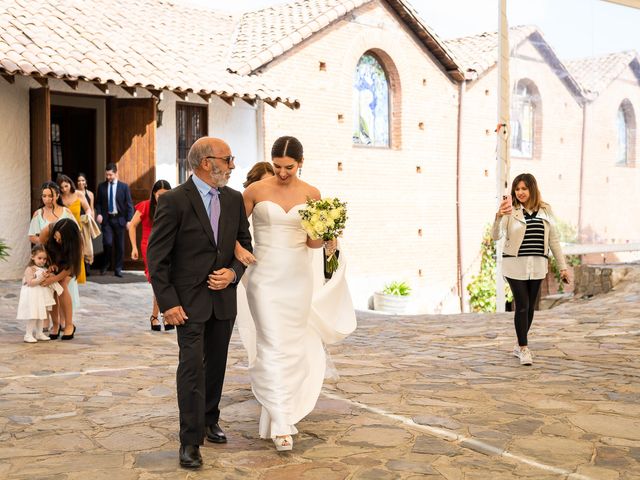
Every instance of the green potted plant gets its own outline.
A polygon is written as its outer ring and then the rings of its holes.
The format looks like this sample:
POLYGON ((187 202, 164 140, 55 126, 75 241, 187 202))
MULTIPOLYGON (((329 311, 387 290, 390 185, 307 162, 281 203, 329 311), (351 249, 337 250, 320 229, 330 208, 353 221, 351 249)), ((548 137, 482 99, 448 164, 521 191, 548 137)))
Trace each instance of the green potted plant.
POLYGON ((411 288, 407 282, 393 281, 384 286, 383 290, 378 292, 374 292, 373 302, 375 311, 383 311, 391 313, 404 313, 408 305, 410 298, 411 288))

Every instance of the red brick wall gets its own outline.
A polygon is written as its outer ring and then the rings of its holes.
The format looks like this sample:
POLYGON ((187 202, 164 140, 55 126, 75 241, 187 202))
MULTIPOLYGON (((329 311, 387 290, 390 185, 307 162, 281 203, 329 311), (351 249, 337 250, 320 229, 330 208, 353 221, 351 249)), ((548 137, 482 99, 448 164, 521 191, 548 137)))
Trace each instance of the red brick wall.
POLYGON ((637 128, 640 117, 640 84, 630 68, 626 68, 624 72, 587 107, 587 117, 586 134, 587 142, 585 158, 583 216, 585 242, 600 242, 611 243, 640 242, 640 203, 637 198, 640 191, 640 173, 638 157, 640 150, 640 139, 635 131, 635 167, 616 166, 617 141, 616 118, 618 109, 623 99, 627 99, 633 104, 637 128))
POLYGON ((302 108, 294 113, 283 108, 265 110, 265 151, 269 153, 271 144, 279 135, 290 134, 300 138, 305 148, 303 179, 319 187, 323 195, 337 195, 349 202, 349 221, 343 244, 349 257, 349 279, 357 305, 362 308, 371 294, 389 280, 408 280, 416 292, 413 309, 433 311, 457 305, 457 300, 449 291, 456 284, 455 211, 455 173, 457 88, 434 60, 387 8, 377 2, 356 10, 355 14, 337 22, 267 66, 264 75, 276 79, 283 89, 301 100, 302 108), (388 73, 398 72, 394 83, 402 90, 392 94, 392 148, 371 148, 352 144, 353 93, 352 88, 355 69, 360 56, 372 49, 381 57, 388 73), (326 72, 319 69, 319 62, 325 62, 326 72))
MULTIPOLYGON (((415 292, 413 311, 450 312, 459 309, 456 286, 456 160, 458 89, 438 63, 385 6, 377 2, 364 6, 320 32, 263 68, 263 74, 302 102, 299 112, 280 107, 264 111, 266 153, 279 135, 296 135, 306 147, 303 179, 319 187, 324 195, 337 195, 349 202, 350 219, 343 243, 349 258, 349 278, 357 307, 364 308, 371 293, 390 280, 409 280, 415 292), (369 148, 352 144, 353 82, 355 68, 360 56, 371 49, 381 58, 396 90, 392 95, 392 148, 369 148)), ((512 158, 510 178, 524 171, 536 175, 544 199, 551 204, 558 218, 573 227, 578 227, 580 166, 582 134, 582 108, 572 92, 533 44, 526 40, 512 56, 511 84, 524 77, 534 83, 540 95, 533 159, 512 158)), ((479 248, 484 226, 492 220, 496 207, 496 72, 495 67, 467 86, 464 96, 461 131, 461 174, 460 178, 462 262, 465 286, 479 269, 479 248)), ((640 190, 637 169, 616 167, 601 158, 612 157, 615 143, 615 113, 622 99, 617 83, 611 86, 616 95, 603 94, 593 105, 588 128, 584 216, 586 225, 602 238, 637 239, 640 228, 635 196, 640 190), (634 220, 620 223, 610 213, 622 205, 632 205, 634 220), (607 128, 596 128, 603 117, 610 119, 607 128), (604 194, 611 200, 599 201, 604 194)), ((637 106, 636 119, 640 119, 640 90, 629 72, 618 81, 627 86, 624 94, 637 106)))

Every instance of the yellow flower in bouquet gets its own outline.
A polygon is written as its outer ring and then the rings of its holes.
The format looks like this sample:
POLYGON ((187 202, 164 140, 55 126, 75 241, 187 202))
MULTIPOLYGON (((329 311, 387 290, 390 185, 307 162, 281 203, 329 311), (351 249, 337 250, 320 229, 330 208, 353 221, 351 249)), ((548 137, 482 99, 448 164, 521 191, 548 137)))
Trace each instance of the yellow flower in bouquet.
MULTIPOLYGON (((302 227, 311 239, 329 241, 341 236, 345 227, 347 218, 346 203, 341 201, 337 198, 324 198, 319 200, 307 200, 305 208, 300 210, 301 222, 302 227)), ((338 267, 338 260, 334 252, 326 256, 326 263, 325 267, 328 273, 332 273, 336 271, 338 267)))

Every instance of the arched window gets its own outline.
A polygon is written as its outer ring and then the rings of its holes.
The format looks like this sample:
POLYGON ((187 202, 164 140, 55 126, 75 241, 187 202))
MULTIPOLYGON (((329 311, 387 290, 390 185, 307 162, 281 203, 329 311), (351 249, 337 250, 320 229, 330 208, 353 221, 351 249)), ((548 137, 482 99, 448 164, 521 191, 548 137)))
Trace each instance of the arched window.
POLYGON ((360 59, 357 65, 353 87, 354 110, 353 125, 353 144, 387 147, 390 145, 390 108, 389 81, 386 73, 377 57, 370 52, 366 52, 360 59))
POLYGON ((632 104, 626 98, 620 105, 617 112, 616 124, 617 136, 617 150, 616 165, 621 166, 634 166, 635 125, 635 117, 632 104))
POLYGON ((529 158, 534 158, 534 153, 536 136, 536 132, 540 130, 538 123, 540 121, 538 109, 540 100, 538 92, 534 84, 527 80, 520 80, 516 85, 511 104, 511 155, 516 157, 529 158))

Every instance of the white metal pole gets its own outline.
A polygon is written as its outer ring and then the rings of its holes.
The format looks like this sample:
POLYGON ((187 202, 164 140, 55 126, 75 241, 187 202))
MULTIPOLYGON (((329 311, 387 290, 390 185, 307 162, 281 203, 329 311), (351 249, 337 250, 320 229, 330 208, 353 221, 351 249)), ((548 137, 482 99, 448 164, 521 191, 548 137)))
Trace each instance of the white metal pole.
MULTIPOLYGON (((498 88, 499 96, 497 108, 498 125, 496 130, 497 138, 497 161, 496 182, 497 206, 502 200, 502 195, 506 193, 509 175, 510 152, 509 137, 510 97, 509 64, 509 48, 508 33, 509 35, 507 16, 506 0, 498 0, 498 23, 498 88)), ((498 241, 496 247, 496 311, 505 312, 504 280, 502 273, 502 261, 503 241, 498 241)))

